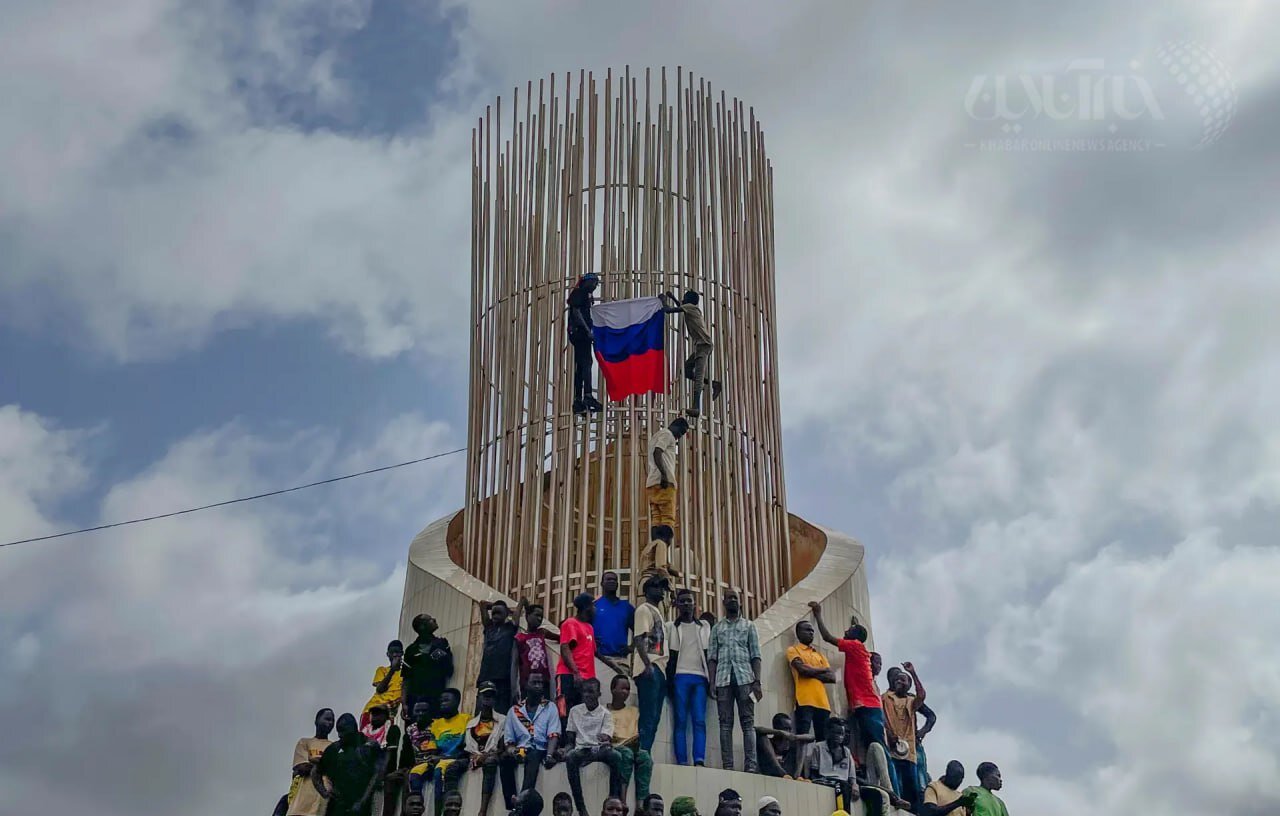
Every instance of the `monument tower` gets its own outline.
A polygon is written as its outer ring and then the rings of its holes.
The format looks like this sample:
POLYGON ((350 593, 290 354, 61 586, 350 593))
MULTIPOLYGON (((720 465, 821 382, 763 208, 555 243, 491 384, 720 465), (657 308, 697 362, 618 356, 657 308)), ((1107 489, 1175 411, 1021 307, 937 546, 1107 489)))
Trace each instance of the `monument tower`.
MULTIPOLYGON (((719 613, 722 590, 737 589, 760 634, 764 698, 757 706, 757 723, 795 707, 785 652, 810 600, 821 601, 833 626, 853 614, 870 623, 862 545, 787 513, 779 404, 772 168, 755 110, 683 71, 627 71, 584 72, 531 82, 485 109, 472 134, 472 238, 468 442, 464 507, 424 528, 411 544, 401 622, 402 637, 412 639, 411 618, 429 611, 453 646, 456 685, 470 706, 482 648, 478 602, 526 598, 544 604, 550 624, 568 616, 575 593, 597 592, 604 570, 619 572, 622 593, 638 602, 640 552, 650 539, 645 483, 649 437, 688 409, 682 365, 688 351, 680 325, 665 331, 666 392, 631 396, 582 417, 573 413, 573 355, 568 342, 566 296, 583 274, 598 275, 600 303, 696 290, 714 342, 709 375, 725 384, 721 398, 706 403, 679 446, 676 539, 677 584, 694 590, 699 609, 719 613)), ((819 812, 832 794, 817 787, 721 770, 672 766, 669 725, 663 724, 654 747, 654 790, 666 793, 706 785, 736 788, 746 796, 790 786, 799 813, 819 812)), ((556 769, 538 783, 546 794, 563 788, 563 772, 556 769)), ((719 757, 713 711, 708 718, 708 757, 719 757)), ((597 662, 598 675, 607 683, 613 670, 597 662)))
POLYGON ((649 540, 644 484, 648 438, 686 408, 681 367, 685 354, 683 331, 667 327, 668 393, 627 398, 582 421, 571 412, 572 356, 567 339, 566 294, 583 274, 598 274, 600 301, 696 290, 716 344, 710 367, 726 389, 680 444, 677 567, 708 608, 725 586, 740 588, 749 614, 757 614, 779 597, 791 580, 777 385, 771 171, 760 126, 751 110, 678 70, 671 85, 666 74, 551 77, 488 109, 473 133, 471 375, 463 567, 512 597, 539 597, 564 610, 575 593, 598 585, 602 570, 618 571, 624 588, 630 586, 639 551, 649 540))

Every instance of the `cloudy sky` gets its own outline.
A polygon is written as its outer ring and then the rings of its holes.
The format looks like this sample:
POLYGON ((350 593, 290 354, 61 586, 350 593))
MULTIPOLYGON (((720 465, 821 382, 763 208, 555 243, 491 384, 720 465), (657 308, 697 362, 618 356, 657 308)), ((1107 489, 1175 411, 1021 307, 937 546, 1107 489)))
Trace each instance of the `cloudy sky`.
MULTIPOLYGON (((878 644, 890 661, 915 660, 941 718, 929 756, 1001 763, 1013 814, 1208 812, 1247 816, 1280 810, 1280 549, 1280 348, 1277 216, 1280 6, 1262 2, 1037 3, 465 2, 461 0, 8 0, 0 6, 0 533, 2 541, 196 504, 458 447, 464 433, 469 124, 490 98, 525 80, 580 67, 683 65, 756 106, 775 167, 784 418, 791 510, 856 535, 868 545, 878 644), (1095 78, 1097 117, 1074 115, 1083 71, 1095 78), (1225 110, 1230 125, 1218 135, 1204 120, 1225 110)), ((355 708, 397 620, 406 543, 419 528, 461 502, 459 461, 448 459, 361 481, 160 523, 0 551, 0 718, 17 734, 0 745, 4 813, 208 814, 267 812, 287 784, 291 747, 320 705, 355 708)))

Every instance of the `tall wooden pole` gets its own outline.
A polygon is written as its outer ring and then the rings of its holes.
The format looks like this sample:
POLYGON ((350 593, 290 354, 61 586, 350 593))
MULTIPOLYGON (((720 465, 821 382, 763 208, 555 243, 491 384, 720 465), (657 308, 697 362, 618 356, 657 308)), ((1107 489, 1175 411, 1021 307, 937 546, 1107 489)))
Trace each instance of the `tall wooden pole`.
POLYGON ((683 378, 683 361, 690 350, 678 317, 669 323, 666 340, 668 393, 629 398, 585 419, 572 415, 572 352, 567 340, 566 295, 583 273, 599 273, 602 301, 696 290, 716 345, 707 374, 725 383, 720 401, 704 394, 703 414, 679 445, 676 563, 704 609, 718 609, 718 595, 728 586, 742 591, 748 614, 758 614, 790 586, 790 562, 777 387, 772 175, 755 111, 685 71, 645 71, 642 77, 627 66, 622 72, 553 76, 513 91, 508 122, 501 99, 479 120, 473 134, 471 362, 463 567, 507 595, 541 599, 552 617, 566 612, 574 593, 596 590, 603 571, 616 570, 629 594, 638 595, 633 573, 650 528, 644 491, 648 439, 689 405, 690 383, 683 378))

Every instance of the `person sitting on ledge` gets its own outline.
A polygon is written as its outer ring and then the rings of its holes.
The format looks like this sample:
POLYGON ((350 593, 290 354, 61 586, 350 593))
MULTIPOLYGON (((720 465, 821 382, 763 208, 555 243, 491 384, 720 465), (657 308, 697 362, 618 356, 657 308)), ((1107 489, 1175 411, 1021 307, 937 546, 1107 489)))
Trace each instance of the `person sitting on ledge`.
POLYGON ((545 699, 546 692, 539 677, 534 676, 524 691, 524 699, 511 708, 504 725, 505 746, 500 755, 499 766, 504 791, 515 788, 515 770, 518 764, 524 767, 522 793, 535 789, 541 766, 549 769, 554 766, 560 734, 560 719, 554 705, 545 699))
POLYGON ((581 768, 598 762, 607 764, 610 770, 610 795, 618 798, 622 793, 622 779, 617 767, 617 757, 611 745, 614 731, 613 719, 610 710, 600 703, 600 685, 598 679, 585 680, 582 686, 583 702, 570 710, 566 727, 566 742, 571 742, 571 746, 563 750, 563 758, 566 764, 568 781, 579 816, 588 816, 581 783, 581 768))
POLYGON ((465 742, 467 726, 472 717, 469 713, 459 711, 461 694, 457 689, 450 688, 443 691, 439 697, 438 716, 430 722, 429 739, 421 752, 425 761, 421 761, 410 771, 409 782, 411 790, 420 790, 424 776, 431 778, 435 784, 436 802, 441 801, 446 793, 457 789, 461 778, 469 766, 465 756, 465 742))
POLYGON ((794 733, 791 718, 785 713, 777 713, 772 720, 772 729, 756 725, 757 743, 757 753, 761 773, 772 777, 791 779, 797 775, 801 759, 806 745, 814 741, 813 735, 799 735, 794 733))
POLYGON ((403 644, 398 640, 393 640, 387 646, 386 655, 388 659, 388 665, 378 667, 375 671, 373 678, 374 693, 364 707, 360 722, 362 728, 369 722, 371 708, 380 704, 386 708, 391 720, 396 719, 402 700, 402 660, 404 652, 403 644))
POLYGON ((611 700, 609 707, 614 723, 613 746, 624 795, 634 770, 636 786, 635 795, 637 803, 643 801, 649 796, 653 762, 651 754, 638 745, 639 712, 637 707, 627 705, 631 690, 631 680, 624 674, 614 677, 610 685, 611 700))
POLYGON ((828 722, 824 742, 811 744, 807 750, 802 772, 802 776, 816 783, 828 786, 837 790, 840 796, 839 804, 846 810, 852 807, 852 802, 858 798, 858 789, 855 785, 854 765, 851 752, 845 744, 845 724, 843 720, 833 718, 828 722))
MULTIPOLYGON (((480 816, 487 816, 498 777, 498 756, 502 744, 506 715, 494 709, 494 683, 480 683, 477 690, 478 713, 467 723, 464 745, 465 752, 469 755, 471 769, 482 769, 482 782, 480 816)), ((514 786, 509 790, 503 790, 504 801, 508 802, 516 793, 514 786)))

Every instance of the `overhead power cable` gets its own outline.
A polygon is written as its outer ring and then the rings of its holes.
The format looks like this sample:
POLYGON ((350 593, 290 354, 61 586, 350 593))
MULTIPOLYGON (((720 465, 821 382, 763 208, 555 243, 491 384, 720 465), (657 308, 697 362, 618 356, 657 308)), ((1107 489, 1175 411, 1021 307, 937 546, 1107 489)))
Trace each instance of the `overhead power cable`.
POLYGON ((298 491, 404 467, 440 458, 465 451, 464 447, 411 460, 295 486, 170 512, 79 529, 65 531, 47 535, 11 541, 0 544, 0 548, 43 541, 153 521, 270 497, 298 491))

